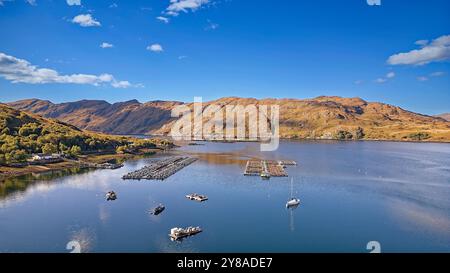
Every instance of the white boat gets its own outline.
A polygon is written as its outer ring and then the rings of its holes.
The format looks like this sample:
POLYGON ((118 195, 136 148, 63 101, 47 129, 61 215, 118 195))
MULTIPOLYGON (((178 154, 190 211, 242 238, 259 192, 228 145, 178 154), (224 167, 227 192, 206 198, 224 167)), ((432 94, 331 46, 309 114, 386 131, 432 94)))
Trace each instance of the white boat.
POLYGON ((199 233, 203 231, 202 230, 200 227, 193 227, 192 226, 185 228, 180 228, 176 227, 171 229, 169 235, 172 240, 179 240, 185 237, 191 236, 199 233))
POLYGON ((115 192, 114 191, 110 191, 108 192, 107 192, 105 196, 107 201, 113 201, 117 199, 117 196, 115 192))
POLYGON ((208 197, 205 195, 198 194, 196 193, 192 193, 194 194, 190 194, 186 195, 186 198, 190 200, 193 200, 201 202, 208 200, 208 197))
POLYGON ((297 206, 300 204, 300 199, 296 198, 292 198, 286 203, 286 207, 288 208, 292 207, 297 206))
POLYGON ((291 198, 287 201, 286 206, 286 208, 293 208, 297 207, 300 203, 300 199, 299 198, 293 197, 293 178, 291 178, 291 198))

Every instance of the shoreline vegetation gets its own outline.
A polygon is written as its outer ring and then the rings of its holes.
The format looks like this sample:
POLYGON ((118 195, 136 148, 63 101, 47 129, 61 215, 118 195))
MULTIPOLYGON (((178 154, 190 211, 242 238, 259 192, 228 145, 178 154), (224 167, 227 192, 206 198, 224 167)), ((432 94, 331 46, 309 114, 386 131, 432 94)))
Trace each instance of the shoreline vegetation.
POLYGON ((0 103, 0 181, 12 177, 33 173, 37 173, 74 168, 117 168, 125 160, 130 158, 155 154, 158 151, 174 147, 173 143, 167 140, 154 138, 150 139, 141 139, 133 137, 116 136, 82 130, 70 124, 53 119, 49 119, 14 109, 0 103))
MULTIPOLYGON (((94 132, 87 129, 79 129, 73 121, 67 122, 51 118, 45 118, 37 114, 32 114, 0 103, 0 182, 8 178, 34 173, 40 173, 63 170, 73 168, 101 168, 112 169, 120 167, 123 162, 129 159, 152 155, 159 151, 175 147, 174 143, 167 137, 167 132, 161 132, 154 134, 129 134, 125 135, 94 132)), ((291 128, 295 124, 294 120, 288 122, 284 120, 284 126, 280 132, 280 140, 295 141, 372 141, 434 143, 450 143, 450 138, 445 137, 450 130, 450 123, 437 119, 432 119, 427 126, 421 126, 405 129, 391 138, 383 137, 389 128, 385 128, 378 133, 355 124, 351 126, 337 126, 335 130, 327 129, 326 133, 300 134, 291 128), (443 128, 432 127, 435 123, 443 128), (437 137, 435 131, 439 131, 440 137, 437 137), (429 128, 434 128, 432 133, 429 128)), ((202 142, 217 142, 224 143, 247 142, 262 142, 261 140, 241 139, 224 139, 206 140, 193 136, 192 140, 185 143, 187 145, 203 145, 202 142)), ((349 100, 338 98, 327 98, 325 102, 329 103, 331 99, 339 101, 344 100, 347 105, 349 100)), ((426 117, 419 123, 424 124, 432 117, 426 117)), ((364 101, 352 99, 350 102, 360 104, 364 101)), ((300 122, 301 128, 306 127, 306 122, 300 122)), ((412 113, 406 112, 401 115, 412 115, 412 113)), ((414 115, 407 118, 418 118, 414 115)), ((329 112, 326 116, 333 116, 329 112)), ((324 125, 330 122, 325 120, 324 125)))

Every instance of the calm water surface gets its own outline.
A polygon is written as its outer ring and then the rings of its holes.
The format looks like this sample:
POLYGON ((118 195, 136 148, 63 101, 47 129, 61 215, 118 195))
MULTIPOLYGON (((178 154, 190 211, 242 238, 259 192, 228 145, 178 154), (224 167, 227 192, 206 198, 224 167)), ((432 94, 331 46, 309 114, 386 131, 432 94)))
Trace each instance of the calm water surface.
POLYGON ((207 143, 203 146, 186 146, 169 153, 150 158, 125 162, 125 167, 117 170, 73 171, 28 176, 8 180, 0 184, 0 252, 66 252, 66 242, 73 240, 81 241, 82 251, 91 252, 366 252, 367 241, 380 241, 382 250, 387 252, 408 251, 435 251, 450 252, 450 144, 391 143, 387 142, 291 142, 285 141, 276 152, 260 153, 258 143, 207 143), (174 154, 189 154, 200 157, 198 161, 164 181, 121 181, 122 174, 142 167, 153 159, 174 154), (294 178, 294 192, 302 201, 302 205, 293 211, 285 209, 285 204, 290 195, 290 178, 273 178, 265 182, 258 177, 246 177, 242 175, 246 160, 252 158, 281 159, 295 159, 300 165, 286 168, 289 175, 294 178), (171 227, 201 226, 205 232, 179 242, 171 242, 167 236, 171 227), (203 203, 190 202, 183 196, 195 192, 209 195, 209 200, 203 203), (159 216, 149 215, 148 210, 163 202, 167 209, 159 216), (107 190, 116 190, 119 199, 108 203, 103 197, 107 190))

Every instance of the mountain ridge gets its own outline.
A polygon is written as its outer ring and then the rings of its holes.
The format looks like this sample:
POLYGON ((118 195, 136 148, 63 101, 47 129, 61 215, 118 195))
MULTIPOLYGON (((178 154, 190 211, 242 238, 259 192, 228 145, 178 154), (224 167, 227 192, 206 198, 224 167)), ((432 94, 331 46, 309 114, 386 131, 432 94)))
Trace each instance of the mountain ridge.
MULTIPOLYGON (((441 141, 450 142, 450 123, 441 117, 435 117, 409 111, 397 106, 378 102, 369 102, 358 97, 350 98, 335 96, 321 96, 309 99, 284 98, 280 99, 268 98, 263 99, 232 97, 226 97, 202 103, 204 107, 214 103, 223 107, 227 105, 267 105, 276 104, 280 106, 280 136, 284 138, 315 139, 369 139, 376 140, 441 141)), ((177 101, 165 101, 157 100, 142 103, 136 100, 112 103, 96 100, 86 100, 55 104, 47 100, 29 99, 7 104, 17 109, 44 116, 58 119, 83 129, 113 134, 152 134, 165 135, 169 133, 171 126, 178 119, 170 117, 172 108, 179 105, 185 105, 192 108, 194 103, 185 103, 177 101)))
POLYGON ((442 113, 444 114, 435 115, 435 117, 443 118, 444 119, 448 121, 450 121, 450 113, 442 113))

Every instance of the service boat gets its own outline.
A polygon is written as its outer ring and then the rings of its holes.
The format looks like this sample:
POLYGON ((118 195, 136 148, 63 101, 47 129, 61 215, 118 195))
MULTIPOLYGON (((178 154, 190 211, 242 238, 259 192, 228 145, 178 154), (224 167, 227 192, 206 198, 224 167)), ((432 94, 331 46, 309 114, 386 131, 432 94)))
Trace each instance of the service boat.
POLYGON ((114 191, 110 191, 108 192, 107 192, 105 196, 107 201, 113 201, 117 199, 117 196, 115 192, 114 191))
POLYGON ((265 172, 261 172, 260 177, 265 180, 267 180, 271 178, 271 177, 270 173, 263 171, 265 172))
POLYGON ((183 238, 197 234, 203 231, 202 230, 200 227, 191 227, 193 226, 185 228, 186 229, 176 227, 171 229, 170 232, 169 237, 173 240, 179 240, 183 238))
POLYGON ((160 214, 161 213, 165 210, 165 206, 161 204, 159 205, 155 208, 151 210, 151 214, 155 215, 155 216, 160 214))
POLYGON ((196 193, 192 193, 194 194, 190 194, 186 195, 186 198, 190 200, 193 200, 201 202, 208 200, 208 197, 205 195, 198 194, 196 193))
POLYGON ((300 203, 300 199, 296 198, 292 198, 286 203, 286 207, 289 208, 298 206, 300 203))

